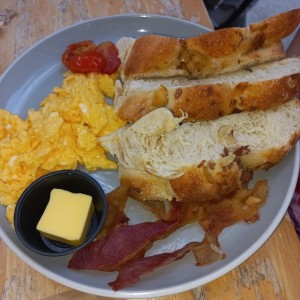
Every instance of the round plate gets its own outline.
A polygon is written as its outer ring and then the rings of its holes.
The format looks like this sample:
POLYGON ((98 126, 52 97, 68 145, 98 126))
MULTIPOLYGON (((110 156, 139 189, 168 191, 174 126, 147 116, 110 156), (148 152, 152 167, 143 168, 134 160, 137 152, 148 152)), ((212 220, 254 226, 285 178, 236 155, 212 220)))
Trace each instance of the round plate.
MULTIPOLYGON (((35 269, 51 279, 71 288, 96 295, 125 298, 132 297, 156 297, 175 293, 191 289, 209 282, 221 276, 236 267, 254 253, 270 236, 280 222, 286 211, 293 194, 298 173, 300 151, 298 146, 287 156, 285 160, 267 172, 258 172, 253 179, 266 178, 269 182, 270 192, 266 203, 260 210, 260 220, 253 224, 240 223, 225 229, 219 237, 220 244, 227 255, 226 259, 204 267, 196 267, 192 254, 188 254, 182 259, 142 277, 138 283, 116 293, 106 284, 116 278, 117 272, 110 273, 94 271, 76 271, 66 268, 70 256, 54 258, 46 257, 35 254, 23 246, 18 239, 14 231, 5 218, 5 208, 0 206, 0 235, 5 242, 18 256, 35 269)), ((77 24, 57 32, 42 40, 17 59, 6 71, 1 78, 0 82, 1 98, 1 107, 26 118, 28 108, 38 108, 41 100, 50 93, 54 86, 61 85, 65 69, 60 60, 65 47, 69 44, 77 41, 93 39, 96 43, 107 40, 116 41, 123 36, 130 36, 134 37, 151 33, 184 37, 197 35, 209 30, 197 24, 173 18, 151 15, 121 15, 91 20, 77 24)), ((177 231, 165 240, 156 242, 148 254, 170 251, 174 250, 193 240, 200 241, 203 237, 203 233, 199 225, 189 225, 177 231)), ((92 174, 104 187, 106 193, 119 185, 117 171, 100 171, 92 174)), ((145 220, 151 220, 151 216, 140 207, 136 202, 129 200, 125 210, 133 224, 145 220)))

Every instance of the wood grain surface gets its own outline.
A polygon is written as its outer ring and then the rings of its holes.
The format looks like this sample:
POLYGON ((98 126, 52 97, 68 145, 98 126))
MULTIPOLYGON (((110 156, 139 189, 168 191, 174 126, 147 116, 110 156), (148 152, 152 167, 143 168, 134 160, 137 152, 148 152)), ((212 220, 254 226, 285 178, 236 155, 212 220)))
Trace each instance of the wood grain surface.
MULTIPOLYGON (((134 1, 122 0, 0 0, 0 12, 6 9, 13 9, 17 13, 6 26, 0 28, 0 74, 8 67, 11 62, 35 43, 44 37, 66 26, 96 17, 127 13, 138 13, 159 14, 182 18, 212 28, 211 22, 201 0, 140 0, 134 1)), ((191 300, 220 299, 224 300, 239 299, 300 299, 300 244, 294 229, 288 217, 285 217, 269 240, 250 258, 234 270, 206 285, 179 294, 156 298, 156 300, 191 300)), ((30 267, 22 261, 0 240, 0 295, 1 299, 91 299, 109 299, 109 298, 84 294, 61 285, 45 277, 30 267)))

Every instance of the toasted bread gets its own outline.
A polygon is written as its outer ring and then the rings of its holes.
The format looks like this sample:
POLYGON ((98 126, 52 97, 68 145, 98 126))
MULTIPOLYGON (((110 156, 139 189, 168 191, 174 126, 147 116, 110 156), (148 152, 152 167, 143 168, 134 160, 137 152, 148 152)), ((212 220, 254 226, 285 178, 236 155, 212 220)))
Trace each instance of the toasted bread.
POLYGON ((253 24, 245 28, 227 28, 218 30, 189 38, 179 38, 156 35, 147 35, 137 38, 134 42, 131 40, 129 49, 123 49, 119 46, 119 51, 124 60, 122 74, 123 79, 134 79, 160 77, 171 77, 181 75, 202 78, 240 70, 261 63, 281 59, 284 57, 284 50, 282 46, 281 40, 286 37, 294 31, 300 22, 300 9, 295 9, 290 11, 277 15, 255 24, 253 24))
POLYGON ((141 200, 170 200, 175 198, 179 201, 208 201, 222 197, 242 186, 248 176, 248 170, 267 169, 282 160, 299 139, 300 135, 300 101, 296 98, 274 108, 263 111, 244 112, 222 117, 215 120, 181 124, 183 118, 176 118, 166 108, 160 108, 148 114, 132 125, 128 125, 112 134, 100 139, 101 144, 113 155, 118 158, 119 171, 121 183, 130 187, 129 192, 131 197, 141 200))
POLYGON ((295 57, 269 63, 258 65, 248 69, 204 79, 192 80, 180 77, 165 79, 126 80, 123 86, 119 80, 116 84, 116 88, 117 92, 114 101, 115 110, 121 118, 129 122, 134 122, 151 111, 159 107, 165 107, 172 111, 174 116, 180 116, 183 112, 188 114, 186 121, 191 122, 202 120, 211 120, 226 115, 242 111, 265 110, 274 107, 287 101, 293 98, 300 89, 300 57, 295 57))

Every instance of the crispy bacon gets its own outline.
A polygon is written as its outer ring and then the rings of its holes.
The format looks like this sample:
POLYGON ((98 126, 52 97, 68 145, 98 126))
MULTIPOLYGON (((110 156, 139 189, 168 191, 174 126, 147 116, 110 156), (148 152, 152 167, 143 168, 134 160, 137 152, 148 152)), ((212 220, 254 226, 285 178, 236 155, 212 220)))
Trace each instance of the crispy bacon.
POLYGON ((220 245, 216 236, 206 234, 205 237, 201 243, 200 242, 198 246, 193 247, 193 253, 195 258, 197 262, 197 266, 202 266, 206 265, 211 264, 226 257, 225 253, 222 251, 220 245))
POLYGON ((174 205, 179 206, 180 221, 177 226, 178 228, 190 223, 198 222, 204 229, 208 233, 217 236, 224 228, 240 221, 253 222, 259 219, 259 209, 265 202, 268 192, 268 185, 266 180, 261 180, 256 183, 252 189, 244 188, 239 189, 230 195, 219 200, 207 202, 180 202, 172 201, 170 204, 171 209, 167 211, 162 201, 144 201, 143 205, 153 213, 160 219, 169 220, 170 218, 170 214, 174 205), (254 200, 251 204, 251 199, 254 200))
POLYGON ((242 220, 246 222, 256 222, 259 218, 259 207, 265 203, 268 192, 268 186, 267 181, 263 180, 256 183, 253 189, 242 188, 223 199, 213 202, 192 202, 188 203, 172 201, 170 205, 170 209, 166 209, 165 205, 152 201, 144 204, 161 220, 154 222, 147 222, 134 225, 120 224, 127 196, 127 190, 123 187, 109 194, 111 206, 118 211, 110 213, 106 229, 105 237, 92 243, 75 253, 71 259, 68 267, 74 269, 83 269, 107 271, 120 271, 117 279, 109 284, 115 291, 139 281, 140 276, 150 272, 159 267, 170 263, 184 256, 188 251, 192 250, 198 266, 206 265, 225 258, 218 241, 218 236, 224 228, 242 220), (203 228, 205 232, 205 237, 202 242, 193 242, 171 253, 164 253, 144 258, 145 253, 152 245, 154 241, 164 238, 180 227, 191 222, 198 222, 203 228), (118 205, 118 198, 122 203, 118 205), (116 224, 119 224, 113 229, 116 224))
POLYGON ((69 268, 77 270, 81 270, 85 269, 90 270, 97 270, 96 266, 97 266, 99 262, 99 255, 101 255, 101 250, 104 244, 106 243, 107 239, 104 238, 99 240, 95 241, 92 242, 80 250, 74 253, 72 257, 69 262, 68 267, 69 268))
POLYGON ((157 200, 145 200, 147 201, 139 200, 135 200, 137 201, 147 210, 154 214, 158 219, 167 221, 172 220, 173 217, 174 219, 172 207, 175 206, 179 209, 179 212, 181 209, 181 203, 180 203, 175 200, 172 200, 169 204, 169 201, 165 202, 157 200))
POLYGON ((107 197, 107 214, 106 216, 104 225, 98 235, 97 238, 98 239, 104 238, 105 236, 109 235, 113 228, 120 224, 127 224, 129 219, 124 212, 124 209, 127 202, 128 194, 128 187, 123 186, 119 186, 111 192, 106 195, 107 197))
POLYGON ((133 260, 144 256, 145 252, 151 247, 154 241, 164 238, 171 232, 175 230, 179 220, 178 207, 177 209, 176 204, 173 208, 174 217, 173 221, 164 221, 148 222, 127 226, 121 225, 115 228, 107 238, 92 242, 91 244, 75 253, 69 262, 68 267, 72 269, 83 269, 107 271, 112 271, 119 270, 124 265, 133 260))
POLYGON ((127 264, 122 268, 121 268, 117 277, 115 281, 108 283, 115 291, 119 290, 132 284, 137 283, 142 275, 149 273, 156 269, 160 267, 171 263, 182 258, 195 247, 196 247, 201 243, 197 242, 190 242, 182 248, 170 253, 163 253, 147 257, 143 257, 135 260, 127 264))
POLYGON ((253 222, 257 221, 259 218, 259 209, 265 202, 268 192, 268 188, 267 181, 261 180, 256 183, 252 190, 244 188, 238 190, 230 197, 225 198, 221 201, 205 204, 203 207, 203 215, 198 220, 198 221, 205 231, 205 232, 214 236, 218 236, 224 228, 232 225, 240 221, 253 222))

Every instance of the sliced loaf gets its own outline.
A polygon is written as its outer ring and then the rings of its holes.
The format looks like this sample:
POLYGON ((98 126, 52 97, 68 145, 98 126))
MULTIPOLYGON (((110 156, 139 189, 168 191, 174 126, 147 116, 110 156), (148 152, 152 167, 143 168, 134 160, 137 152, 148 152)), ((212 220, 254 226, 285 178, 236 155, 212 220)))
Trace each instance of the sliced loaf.
POLYGON ((183 112, 188 114, 186 121, 193 122, 201 120, 208 120, 215 119, 221 116, 243 111, 264 110, 274 107, 287 101, 293 98, 300 89, 300 57, 293 57, 274 62, 262 64, 248 69, 204 79, 192 80, 180 77, 165 79, 126 80, 123 86, 120 80, 116 82, 116 95, 114 101, 114 106, 116 111, 120 117, 128 122, 134 122, 151 111, 159 107, 165 107, 170 109, 174 116, 179 117, 183 112))
POLYGON ((175 118, 166 108, 160 108, 148 114, 132 125, 128 125, 112 134, 100 139, 101 144, 113 155, 118 158, 121 183, 130 187, 130 197, 142 200, 170 200, 174 198, 184 201, 207 201, 221 197, 233 191, 242 185, 245 179, 245 170, 267 169, 282 160, 299 139, 300 135, 300 102, 296 98, 286 103, 265 111, 244 112, 222 117, 215 120, 180 124, 183 118, 175 118))
POLYGON ((122 75, 123 79, 132 79, 156 77, 168 77, 180 75, 199 77, 203 78, 238 70, 257 64, 265 62, 279 59, 284 57, 284 51, 282 47, 281 40, 290 34, 298 27, 300 20, 300 9, 296 9, 272 17, 260 22, 245 28, 227 28, 189 38, 178 38, 156 35, 147 35, 137 38, 132 44, 132 40, 128 43, 121 42, 122 45, 126 44, 130 47, 125 49, 119 46, 119 51, 124 60, 124 67, 122 70, 122 75))

